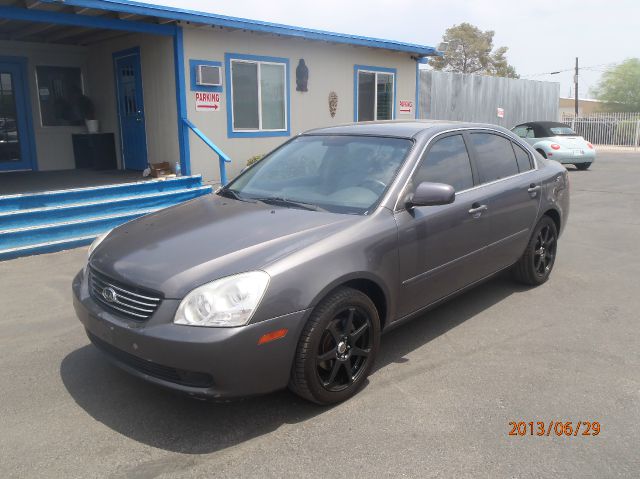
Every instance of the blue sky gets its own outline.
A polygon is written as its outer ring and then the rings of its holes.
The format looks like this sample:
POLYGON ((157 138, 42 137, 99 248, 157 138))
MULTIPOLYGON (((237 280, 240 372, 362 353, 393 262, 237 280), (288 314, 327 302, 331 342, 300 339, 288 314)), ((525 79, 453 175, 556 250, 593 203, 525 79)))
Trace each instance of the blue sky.
POLYGON ((503 0, 449 0, 445 1, 417 0, 318 0, 314 1, 292 0, 267 1, 263 0, 147 0, 152 3, 300 26, 404 41, 437 46, 446 27, 466 21, 476 25, 482 29, 495 31, 494 45, 509 47, 508 59, 520 75, 529 79, 561 82, 561 96, 568 96, 573 80, 573 71, 551 76, 542 73, 571 69, 578 55, 581 66, 591 67, 580 72, 580 97, 588 96, 588 90, 597 83, 604 69, 627 58, 640 56, 640 0, 537 0, 533 1, 503 0))

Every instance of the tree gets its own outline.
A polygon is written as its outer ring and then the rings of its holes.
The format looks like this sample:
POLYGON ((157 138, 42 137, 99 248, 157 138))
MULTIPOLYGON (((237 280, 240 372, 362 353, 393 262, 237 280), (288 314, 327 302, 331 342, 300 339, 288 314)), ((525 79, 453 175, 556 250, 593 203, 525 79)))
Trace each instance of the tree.
POLYGON ((631 58, 608 70, 603 74, 599 83, 594 90, 596 98, 608 104, 606 108, 611 109, 640 112, 640 59, 636 58, 631 58))
POLYGON ((503 46, 493 50, 493 41, 494 31, 482 31, 475 26, 468 23, 461 23, 447 29, 443 37, 443 41, 447 46, 444 56, 432 59, 429 63, 435 70, 449 71, 463 73, 474 73, 513 78, 518 78, 515 68, 507 62, 506 55, 508 48, 503 46))

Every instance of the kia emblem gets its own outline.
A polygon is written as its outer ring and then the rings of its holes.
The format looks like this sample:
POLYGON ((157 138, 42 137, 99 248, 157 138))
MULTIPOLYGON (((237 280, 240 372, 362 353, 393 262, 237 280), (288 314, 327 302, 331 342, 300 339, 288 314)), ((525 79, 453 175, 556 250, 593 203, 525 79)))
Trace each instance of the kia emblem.
POLYGON ((103 298, 108 302, 113 303, 117 302, 117 296, 116 292, 113 288, 109 287, 108 287, 104 289, 103 288, 102 294, 103 298))

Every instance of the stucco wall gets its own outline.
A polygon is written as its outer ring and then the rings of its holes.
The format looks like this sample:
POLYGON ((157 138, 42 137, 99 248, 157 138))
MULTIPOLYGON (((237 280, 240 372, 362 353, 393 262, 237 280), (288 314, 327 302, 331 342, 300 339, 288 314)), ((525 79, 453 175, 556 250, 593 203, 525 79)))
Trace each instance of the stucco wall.
POLYGON ((96 94, 92 96, 96 105, 96 111, 101 123, 101 131, 115 132, 118 162, 121 158, 120 149, 120 139, 113 67, 113 53, 139 46, 140 50, 148 157, 150 163, 167 161, 173 163, 179 160, 175 76, 172 38, 149 35, 134 34, 91 46, 89 50, 87 66, 89 88, 96 94))
POLYGON ((52 170, 74 168, 74 161, 71 134, 85 131, 85 126, 42 126, 36 78, 36 65, 72 67, 81 67, 86 93, 90 94, 86 85, 87 71, 86 67, 87 49, 82 47, 11 41, 0 41, 0 55, 27 58, 27 76, 30 102, 32 111, 33 125, 36 148, 37 166, 39 170, 52 170))
MULTIPOLYGON (((368 48, 278 37, 246 32, 184 26, 185 67, 188 113, 189 119, 226 153, 232 158, 232 164, 227 167, 229 179, 239 173, 251 156, 268 152, 288 139, 287 137, 251 138, 227 138, 227 92, 229 87, 224 79, 220 112, 196 112, 194 93, 190 89, 189 59, 223 62, 224 71, 224 53, 235 53, 289 58, 290 68, 291 136, 312 128, 354 121, 354 64, 397 68, 396 118, 413 118, 413 115, 399 115, 398 104, 400 99, 415 100, 415 63, 409 55, 368 48), (304 58, 309 70, 308 93, 296 92, 295 69, 300 58, 304 58), (330 117, 327 98, 332 90, 338 94, 338 106, 335 118, 330 117)), ((219 181, 218 158, 191 132, 190 143, 192 172, 203 174, 206 180, 219 181)))
POLYGON ((121 162, 120 142, 112 53, 140 46, 148 157, 150 162, 168 161, 172 163, 179 160, 175 75, 172 38, 134 34, 85 47, 11 41, 0 41, 0 55, 13 56, 27 58, 27 74, 37 156, 37 165, 39 170, 75 169, 71 134, 87 132, 85 126, 42 126, 36 78, 36 66, 42 65, 74 67, 81 68, 84 91, 94 102, 101 132, 111 132, 115 134, 117 156, 119 167, 121 162))

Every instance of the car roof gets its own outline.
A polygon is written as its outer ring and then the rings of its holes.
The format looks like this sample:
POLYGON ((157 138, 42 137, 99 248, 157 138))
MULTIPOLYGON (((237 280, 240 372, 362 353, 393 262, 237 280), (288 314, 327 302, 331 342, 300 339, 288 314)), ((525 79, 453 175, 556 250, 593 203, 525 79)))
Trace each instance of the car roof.
POLYGON ((348 134, 357 135, 386 136, 405 138, 413 138, 425 131, 432 135, 447 130, 461 128, 489 128, 501 132, 507 132, 509 131, 497 125, 463 122, 444 120, 391 120, 389 121, 363 122, 345 124, 315 129, 304 132, 305 135, 322 134, 329 134, 344 135, 348 134))
POLYGON ((539 126, 548 129, 552 127, 568 127, 570 126, 564 123, 549 121, 532 121, 534 122, 529 122, 523 123, 516 125, 516 127, 525 126, 539 126))

